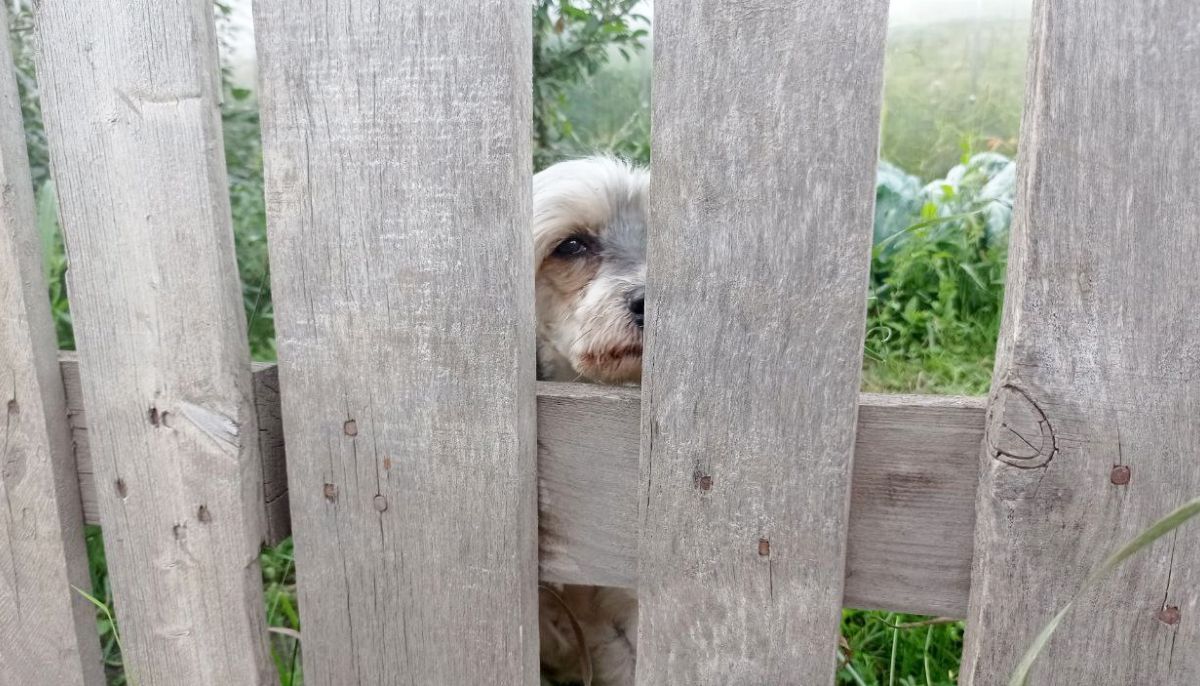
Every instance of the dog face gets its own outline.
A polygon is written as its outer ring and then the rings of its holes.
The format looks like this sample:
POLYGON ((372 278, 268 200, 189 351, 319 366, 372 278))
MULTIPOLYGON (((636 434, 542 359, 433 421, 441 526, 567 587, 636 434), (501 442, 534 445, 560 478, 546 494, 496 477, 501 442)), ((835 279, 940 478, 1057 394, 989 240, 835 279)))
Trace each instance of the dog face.
POLYGON ((642 337, 649 174, 612 158, 601 157, 561 162, 533 176, 533 228, 535 256, 539 367, 545 379, 560 380, 584 379, 604 383, 628 383, 640 381, 642 362, 642 337))

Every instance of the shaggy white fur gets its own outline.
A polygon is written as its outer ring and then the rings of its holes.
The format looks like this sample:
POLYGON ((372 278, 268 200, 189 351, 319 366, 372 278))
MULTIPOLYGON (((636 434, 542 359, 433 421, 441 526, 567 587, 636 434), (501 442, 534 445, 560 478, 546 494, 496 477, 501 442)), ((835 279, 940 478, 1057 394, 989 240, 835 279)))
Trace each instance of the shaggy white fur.
POLYGON ((536 294, 540 366, 544 378, 552 380, 587 380, 608 383, 628 383, 640 380, 642 335, 640 312, 645 280, 645 241, 649 173, 612 158, 596 157, 559 163, 533 176, 533 228, 536 269, 536 294))

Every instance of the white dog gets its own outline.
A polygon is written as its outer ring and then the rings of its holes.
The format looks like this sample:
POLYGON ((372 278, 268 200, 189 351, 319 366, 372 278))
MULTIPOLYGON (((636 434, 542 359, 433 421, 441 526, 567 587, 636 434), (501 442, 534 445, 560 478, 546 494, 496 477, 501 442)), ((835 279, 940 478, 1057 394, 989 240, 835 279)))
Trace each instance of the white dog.
MULTIPOLYGON (((535 258, 539 377, 547 380, 629 384, 640 381, 642 365, 642 338, 646 253, 645 249, 649 174, 613 158, 597 157, 559 163, 533 176, 533 230, 535 258)), ((555 596, 543 592, 541 606, 541 658, 546 674, 563 681, 581 681, 586 663, 590 662, 594 686, 625 686, 634 684, 637 632, 637 604, 634 592, 623 589, 565 586, 555 596), (587 651, 581 654, 576 628, 580 632, 587 651)))

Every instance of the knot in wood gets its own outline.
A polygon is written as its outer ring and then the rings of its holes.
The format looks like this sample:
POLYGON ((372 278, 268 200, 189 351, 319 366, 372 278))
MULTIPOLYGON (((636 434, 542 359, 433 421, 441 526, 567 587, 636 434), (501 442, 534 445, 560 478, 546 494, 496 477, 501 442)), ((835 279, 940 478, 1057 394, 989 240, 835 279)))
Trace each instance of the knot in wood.
POLYGON ((997 391, 989 406, 987 426, 987 440, 991 457, 1000 462, 1021 469, 1032 469, 1042 467, 1051 461, 1057 452, 1056 440, 1053 428, 1045 413, 1029 394, 1011 384, 1006 384, 997 391))

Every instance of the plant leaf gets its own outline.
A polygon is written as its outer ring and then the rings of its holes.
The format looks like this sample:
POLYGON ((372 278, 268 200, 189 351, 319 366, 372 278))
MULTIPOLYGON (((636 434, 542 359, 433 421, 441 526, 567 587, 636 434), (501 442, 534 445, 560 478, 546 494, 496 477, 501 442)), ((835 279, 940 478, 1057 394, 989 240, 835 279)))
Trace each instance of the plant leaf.
POLYGON ((55 188, 52 180, 47 180, 38 190, 36 194, 36 224, 41 239, 44 270, 45 277, 49 282, 53 279, 55 262, 61 250, 57 213, 57 206, 55 188))

